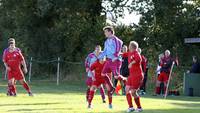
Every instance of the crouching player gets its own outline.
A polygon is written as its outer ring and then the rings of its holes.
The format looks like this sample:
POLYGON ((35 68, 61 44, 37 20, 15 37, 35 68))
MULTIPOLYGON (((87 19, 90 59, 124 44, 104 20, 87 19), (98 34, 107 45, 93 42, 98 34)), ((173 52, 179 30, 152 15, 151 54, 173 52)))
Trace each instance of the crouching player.
POLYGON ((142 60, 140 55, 138 51, 137 52, 138 47, 138 43, 134 41, 131 41, 129 45, 129 53, 128 58, 129 64, 128 68, 129 66, 129 74, 130 74, 128 78, 128 80, 126 86, 126 96, 129 107, 127 111, 127 112, 131 112, 135 110, 132 103, 132 95, 134 98, 134 100, 137 106, 137 107, 136 111, 141 113, 142 109, 140 102, 140 98, 137 92, 139 89, 143 81, 143 72, 141 66, 141 62, 142 60))
POLYGON ((8 92, 7 94, 11 96, 16 96, 16 91, 15 82, 18 81, 21 83, 26 90, 28 92, 29 96, 33 96, 32 95, 31 91, 28 85, 25 80, 24 75, 24 73, 27 73, 27 69, 26 65, 25 60, 19 48, 15 47, 15 40, 14 38, 10 38, 8 41, 9 48, 8 46, 8 48, 4 50, 3 57, 3 61, 7 71, 8 75, 8 92), (22 72, 22 68, 23 66, 23 70, 22 72))
POLYGON ((92 72, 94 69, 95 74, 94 79, 92 83, 92 87, 91 85, 88 101, 88 108, 91 108, 91 104, 95 93, 97 88, 101 86, 101 85, 105 85, 107 89, 108 93, 109 107, 110 108, 112 108, 112 94, 109 92, 113 89, 112 88, 111 89, 107 83, 106 85, 106 83, 103 76, 101 75, 103 67, 104 67, 105 61, 104 59, 101 59, 97 61, 93 64, 92 65, 90 69, 91 69, 92 72))

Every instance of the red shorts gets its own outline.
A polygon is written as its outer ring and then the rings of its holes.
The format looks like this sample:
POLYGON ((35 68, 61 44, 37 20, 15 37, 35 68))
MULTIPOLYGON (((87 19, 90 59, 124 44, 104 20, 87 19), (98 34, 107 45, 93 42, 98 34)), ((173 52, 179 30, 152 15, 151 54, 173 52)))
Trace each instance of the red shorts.
POLYGON ((92 77, 87 77, 86 82, 87 87, 88 86, 92 86, 92 77))
POLYGON ((115 76, 120 74, 120 70, 122 62, 118 60, 115 60, 113 63, 111 59, 107 59, 102 71, 102 74, 106 74, 112 72, 113 75, 115 76))
POLYGON ((16 70, 18 71, 8 71, 8 75, 7 73, 8 77, 8 81, 9 80, 14 78, 16 80, 20 80, 24 79, 24 75, 22 71, 20 70, 16 70))
POLYGON ((143 78, 145 77, 142 76, 129 76, 126 84, 128 86, 132 89, 139 89, 143 82, 143 78))
POLYGON ((92 86, 93 85, 97 87, 101 86, 100 85, 105 83, 104 79, 96 79, 96 80, 92 82, 92 86))
POLYGON ((159 81, 163 82, 167 82, 168 80, 169 74, 165 72, 161 72, 157 79, 159 81))

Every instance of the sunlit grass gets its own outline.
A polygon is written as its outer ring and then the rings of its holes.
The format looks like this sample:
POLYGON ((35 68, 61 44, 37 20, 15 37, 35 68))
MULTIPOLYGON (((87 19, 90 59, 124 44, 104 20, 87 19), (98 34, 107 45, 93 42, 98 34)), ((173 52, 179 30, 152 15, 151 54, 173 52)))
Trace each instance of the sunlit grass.
MULTIPOLYGON (((32 83, 30 85, 34 93, 34 97, 29 97, 20 85, 18 85, 18 93, 17 97, 7 97, 5 93, 6 91, 6 82, 1 81, 0 88, 0 113, 88 113, 86 112, 93 113, 122 113, 126 112, 127 104, 125 96, 113 96, 113 109, 109 110, 107 104, 102 103, 101 98, 98 92, 96 94, 94 98, 93 105, 93 109, 87 109, 87 104, 85 100, 85 87, 84 83, 63 82, 58 86, 55 85, 55 82, 49 82, 35 81, 32 83)), ((200 109, 200 97, 187 97, 181 96, 175 97, 169 97, 165 100, 161 97, 155 97, 148 95, 141 98, 141 102, 144 110, 143 113, 199 113, 200 109)))

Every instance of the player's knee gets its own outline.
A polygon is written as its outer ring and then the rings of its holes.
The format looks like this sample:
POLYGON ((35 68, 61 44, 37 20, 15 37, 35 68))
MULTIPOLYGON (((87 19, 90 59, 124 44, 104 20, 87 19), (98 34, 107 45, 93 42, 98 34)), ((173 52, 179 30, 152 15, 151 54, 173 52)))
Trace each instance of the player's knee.
POLYGON ((90 89, 90 90, 95 91, 97 89, 96 86, 92 86, 90 89))
POLYGON ((132 95, 135 97, 137 97, 137 90, 135 89, 132 90, 132 95))
POLYGON ((130 93, 130 90, 127 86, 125 89, 126 94, 130 93))

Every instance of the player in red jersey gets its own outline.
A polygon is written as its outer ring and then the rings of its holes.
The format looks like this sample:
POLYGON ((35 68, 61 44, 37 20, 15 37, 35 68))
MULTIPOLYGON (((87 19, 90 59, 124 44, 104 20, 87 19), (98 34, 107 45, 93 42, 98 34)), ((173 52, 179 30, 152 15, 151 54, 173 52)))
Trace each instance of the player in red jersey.
MULTIPOLYGON (((165 94, 166 89, 169 76, 171 67, 173 62, 173 60, 171 56, 170 55, 170 51, 168 50, 166 50, 164 54, 164 56, 161 60, 161 67, 160 72, 161 72, 159 76, 158 77, 158 83, 159 85, 157 86, 160 86, 161 83, 164 83, 164 90, 163 94, 165 94)), ((159 88, 159 87, 157 88, 158 92, 157 90, 158 93, 160 89, 159 88)))
POLYGON ((129 53, 128 57, 129 65, 128 64, 129 70, 129 75, 128 80, 126 86, 126 96, 129 107, 127 111, 127 112, 131 112, 135 110, 132 103, 132 95, 134 98, 134 100, 137 106, 137 107, 136 111, 141 113, 142 109, 140 102, 140 98, 137 92, 139 89, 143 81, 144 76, 143 73, 141 65, 142 60, 140 55, 138 51, 137 52, 138 47, 138 43, 134 41, 131 41, 129 45, 129 53))
MULTIPOLYGON (((90 68, 94 62, 95 63, 98 59, 97 58, 101 52, 101 47, 100 45, 96 45, 95 50, 94 52, 90 53, 87 57, 85 61, 85 65, 87 74, 86 84, 88 87, 86 93, 86 100, 88 101, 89 94, 91 86, 92 86, 92 82, 94 77, 94 72, 90 70, 90 68)), ((100 89, 100 93, 102 98, 103 103, 106 103, 105 98, 105 92, 103 87, 102 85, 98 88, 100 89)))
POLYGON ((32 93, 28 85, 25 80, 24 75, 24 73, 27 73, 27 68, 24 57, 23 56, 20 49, 16 47, 15 46, 15 40, 14 38, 10 38, 8 41, 9 48, 8 46, 8 48, 4 50, 3 57, 3 61, 7 71, 8 79, 8 94, 12 96, 16 96, 16 91, 15 82, 18 81, 20 82, 27 91, 30 97, 31 95, 32 97, 32 93), (23 72, 22 70, 23 67, 23 72))
POLYGON ((88 101, 88 108, 91 108, 91 103, 92 101, 97 88, 101 86, 102 84, 106 86, 108 93, 109 106, 112 105, 112 94, 109 92, 112 90, 109 86, 105 81, 104 77, 101 75, 103 68, 105 64, 105 60, 103 59, 101 59, 92 64, 91 68, 90 69, 90 70, 95 72, 94 81, 93 79, 92 85, 90 89, 90 91, 88 101))

